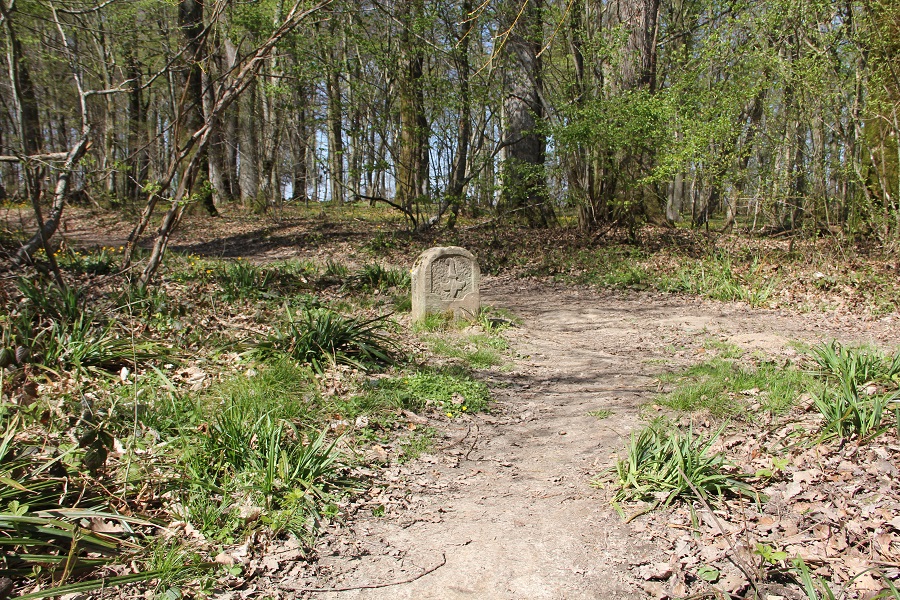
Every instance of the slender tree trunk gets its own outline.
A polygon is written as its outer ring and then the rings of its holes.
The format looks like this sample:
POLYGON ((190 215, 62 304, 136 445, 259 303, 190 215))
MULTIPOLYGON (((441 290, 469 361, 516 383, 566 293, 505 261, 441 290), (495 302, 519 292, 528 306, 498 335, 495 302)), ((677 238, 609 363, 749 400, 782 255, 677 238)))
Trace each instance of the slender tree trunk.
POLYGON ((240 195, 242 205, 247 208, 254 207, 259 200, 260 194, 259 149, 257 130, 257 87, 256 82, 252 81, 245 92, 238 101, 239 114, 238 119, 238 141, 237 154, 240 195))
POLYGON ((308 147, 309 133, 309 121, 311 114, 308 107, 310 100, 306 85, 302 83, 297 86, 294 95, 297 108, 297 122, 291 133, 292 177, 292 200, 308 203, 309 199, 308 191, 309 183, 309 151, 308 147))
POLYGON ((127 172, 125 182, 125 196, 132 202, 138 200, 147 178, 148 158, 146 129, 147 125, 147 116, 144 105, 141 81, 141 66, 129 48, 126 55, 125 66, 130 83, 128 85, 128 130, 127 143, 128 149, 127 172))
MULTIPOLYGON (((210 141, 208 154, 209 166, 209 178, 214 196, 213 201, 217 207, 234 200, 234 169, 229 163, 229 157, 233 156, 234 138, 229 136, 227 129, 227 123, 234 111, 227 111, 225 115, 213 119, 211 124, 210 141)), ((209 114, 215 101, 217 90, 208 73, 204 73, 204 113, 209 114)), ((226 49, 226 56, 217 51, 214 62, 220 74, 231 65, 226 49)), ((225 43, 226 48, 230 46, 230 42, 225 43)))
POLYGON ((335 206, 341 206, 344 202, 344 146, 342 117, 343 119, 343 102, 340 75, 340 49, 335 47, 340 43, 337 37, 338 26, 337 15, 332 13, 329 25, 330 38, 332 45, 328 58, 329 62, 326 75, 327 111, 328 159, 330 188, 330 198, 335 206))

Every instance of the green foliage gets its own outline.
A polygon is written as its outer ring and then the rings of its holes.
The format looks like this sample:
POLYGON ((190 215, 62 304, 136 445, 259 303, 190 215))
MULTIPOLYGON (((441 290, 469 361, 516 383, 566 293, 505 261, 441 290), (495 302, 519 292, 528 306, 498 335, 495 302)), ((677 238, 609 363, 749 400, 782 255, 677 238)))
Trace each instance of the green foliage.
POLYGON ((383 291, 393 288, 397 288, 408 291, 410 287, 410 274, 406 271, 390 268, 386 268, 376 263, 365 265, 346 279, 345 285, 353 289, 370 291, 378 289, 383 291))
POLYGON ((364 244, 363 249, 373 254, 381 254, 387 251, 395 249, 400 246, 400 242, 394 232, 389 234, 379 231, 368 241, 364 244))
POLYGON ((837 436, 843 438, 854 436, 863 439, 868 439, 883 432, 882 423, 883 414, 887 406, 900 398, 900 392, 889 395, 876 394, 871 396, 861 395, 858 388, 850 380, 845 380, 835 387, 827 387, 815 397, 815 407, 823 415, 825 422, 821 433, 825 437, 837 436))
POLYGON ((782 366, 771 362, 761 362, 755 365, 742 364, 742 360, 720 356, 690 367, 679 373, 663 376, 660 380, 677 383, 675 389, 665 394, 657 401, 661 404, 682 411, 706 410, 715 417, 745 416, 747 404, 757 401, 763 409, 773 412, 782 412, 790 408, 802 392, 813 384, 809 374, 793 365, 782 366))
POLYGON ((388 333, 389 322, 387 315, 365 319, 361 317, 347 317, 327 308, 303 308, 298 320, 288 309, 286 323, 276 327, 268 340, 257 345, 255 351, 258 355, 265 356, 277 353, 291 357, 303 363, 312 365, 317 371, 322 371, 328 362, 346 364, 365 370, 394 363, 398 345, 388 333))
POLYGON ((507 310, 490 306, 482 306, 477 318, 477 323, 486 333, 493 334, 497 334, 510 327, 521 324, 521 320, 507 310))
POLYGON ((301 537, 307 536, 310 528, 324 516, 334 494, 340 495, 357 487, 357 483, 346 476, 346 462, 337 448, 338 439, 329 439, 324 423, 328 416, 316 393, 313 373, 289 360, 281 360, 262 367, 251 375, 237 375, 212 388, 200 403, 175 406, 174 416, 165 417, 167 431, 176 431, 175 422, 179 419, 199 420, 208 426, 208 431, 200 440, 192 439, 196 428, 184 428, 177 434, 183 447, 180 459, 181 468, 188 476, 181 486, 183 518, 215 539, 230 540, 247 526, 240 514, 241 505, 232 498, 243 497, 246 504, 259 503, 272 527, 289 530, 301 537))
POLYGON ((813 347, 810 351, 822 374, 826 377, 857 386, 872 382, 891 383, 895 385, 900 385, 900 352, 892 356, 887 356, 874 349, 868 348, 857 348, 844 346, 834 341, 813 347))
POLYGON ((325 269, 323 273, 324 277, 333 278, 341 281, 349 277, 350 271, 347 266, 339 262, 329 259, 325 265, 325 269))
POLYGON ((57 286, 41 280, 31 280, 24 278, 19 278, 17 287, 27 303, 25 308, 30 311, 33 315, 53 320, 70 322, 79 318, 86 308, 86 290, 70 286, 62 289, 57 286))
POLYGON ((711 453, 710 448, 721 431, 707 439, 694 435, 692 429, 686 432, 675 429, 657 421, 632 436, 624 458, 619 459, 615 468, 615 484, 618 489, 614 497, 614 502, 629 500, 653 501, 666 507, 678 499, 689 501, 695 499, 710 501, 722 496, 741 494, 756 499, 756 492, 743 480, 746 476, 735 472, 733 467, 721 453, 711 453))
POLYGON ((112 273, 115 268, 115 248, 102 247, 94 251, 87 251, 75 250, 68 248, 64 251, 58 252, 56 256, 59 267, 75 274, 104 275, 112 273))
MULTIPOLYGON (((798 557, 791 560, 790 574, 802 588, 806 600, 835 600, 846 597, 846 594, 836 595, 826 580, 813 574, 803 559, 798 557)), ((845 587, 849 588, 857 578, 867 573, 873 573, 881 579, 882 590, 876 595, 872 596, 873 599, 883 599, 900 600, 900 591, 890 579, 876 569, 868 569, 860 573, 855 574, 847 583, 845 587)))
POLYGON ((458 324, 452 312, 448 311, 441 313, 431 313, 427 314, 422 318, 413 324, 413 331, 418 332, 436 332, 449 330, 453 326, 458 324))
POLYGON ((821 436, 846 438, 853 436, 863 439, 870 439, 886 430, 882 423, 885 410, 900 399, 900 391, 887 392, 883 386, 897 387, 900 382, 900 354, 889 357, 874 349, 847 347, 834 341, 811 348, 810 353, 819 369, 819 373, 825 380, 825 385, 815 398, 815 406, 825 419, 821 436))
POLYGON ((475 369, 484 369, 503 364, 501 353, 508 350, 508 344, 503 338, 490 334, 472 334, 455 337, 427 336, 423 338, 433 352, 439 355, 460 360, 469 367, 475 369))
POLYGON ((696 294, 723 301, 744 301, 755 307, 763 305, 773 293, 775 282, 756 277, 756 264, 752 265, 746 276, 739 276, 734 272, 731 259, 724 255, 716 254, 702 261, 691 263, 678 269, 674 276, 661 282, 659 287, 668 291, 676 291, 696 294))
MULTIPOLYGON (((145 519, 119 514, 103 507, 103 499, 96 494, 99 490, 78 468, 77 454, 87 455, 77 444, 58 443, 58 448, 48 444, 48 439, 35 435, 23 415, 1 416, 5 431, 0 442, 0 539, 5 550, 0 563, 0 576, 31 577, 42 580, 53 578, 55 592, 43 591, 29 597, 40 597, 61 594, 71 586, 56 587, 77 574, 89 572, 101 566, 135 556, 140 543, 156 525, 145 519), (120 532, 96 532, 84 525, 89 521, 116 524, 120 532), (80 503, 80 508, 65 508, 76 501, 80 503)), ((89 580, 71 585, 73 591, 95 589, 103 585, 99 580, 89 580)), ((129 581, 142 581, 154 578, 154 574, 142 573, 130 576, 129 581)), ((89 443, 86 436, 82 436, 81 445, 89 443)))
POLYGON ((72 287, 61 289, 51 284, 46 285, 20 280, 19 287, 25 299, 15 314, 0 324, 3 328, 0 352, 21 348, 27 361, 43 365, 51 369, 71 370, 80 375, 91 369, 111 370, 165 355, 166 351, 159 343, 125 334, 116 321, 103 314, 97 308, 89 307, 84 290, 72 287))
POLYGON ((466 371, 457 367, 432 370, 420 370, 395 378, 379 381, 375 389, 368 396, 383 405, 419 411, 429 406, 452 417, 462 413, 472 413, 486 410, 490 399, 490 394, 486 385, 474 378, 466 371))
POLYGON ((237 261, 226 263, 216 271, 216 278, 223 291, 223 296, 227 300, 258 297, 266 293, 275 278, 274 274, 270 269, 252 264, 250 262, 238 259, 237 261))
POLYGON ((602 420, 607 418, 613 414, 613 411, 609 409, 596 409, 598 410, 589 411, 587 415, 597 418, 598 420, 602 420))
MULTIPOLYGON (((554 132, 554 136, 564 151, 572 151, 587 144, 596 149, 598 157, 603 157, 605 169, 617 170, 620 165, 614 160, 624 152, 639 154, 641 150, 664 149, 675 137, 671 129, 675 121, 672 106, 664 94, 652 94, 646 91, 632 90, 612 97, 593 98, 589 102, 568 106, 561 124, 554 132)), ((633 186, 643 179, 646 173, 619 173, 625 186, 633 186)), ((619 217, 631 208, 621 201, 614 213, 614 217, 619 217)))
POLYGON ((398 462, 401 464, 417 459, 424 453, 431 451, 434 445, 434 439, 436 432, 434 428, 429 427, 421 429, 417 429, 411 433, 408 437, 401 441, 400 445, 402 453, 398 462))

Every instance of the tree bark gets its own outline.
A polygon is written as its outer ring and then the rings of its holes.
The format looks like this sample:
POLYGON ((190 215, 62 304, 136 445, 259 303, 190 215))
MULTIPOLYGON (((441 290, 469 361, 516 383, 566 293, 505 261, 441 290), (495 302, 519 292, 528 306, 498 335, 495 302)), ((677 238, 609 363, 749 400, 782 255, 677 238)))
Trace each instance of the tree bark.
POLYGON ((238 142, 237 149, 238 177, 241 202, 243 206, 248 208, 253 207, 259 202, 260 190, 259 155, 259 144, 257 132, 257 109, 258 105, 256 81, 251 81, 248 85, 247 89, 238 102, 238 142))
POLYGON ((340 50, 336 47, 339 43, 337 36, 338 27, 337 14, 332 13, 329 25, 330 39, 332 45, 329 51, 326 77, 328 158, 330 190, 330 198, 335 206, 341 206, 344 202, 344 166, 343 115, 343 105, 342 90, 340 78, 340 50))
POLYGON ((501 211, 532 226, 547 227, 556 217, 547 195, 545 164, 546 148, 546 133, 541 129, 545 115, 542 64, 539 54, 542 44, 541 0, 527 0, 524 8, 516 1, 508 0, 505 7, 503 25, 506 30, 506 39, 503 45, 503 148, 501 152, 503 184, 501 199, 501 211))
POLYGON ((424 10, 424 3, 420 0, 410 0, 398 3, 399 17, 402 24, 400 39, 401 68, 399 87, 399 103, 400 127, 396 169, 397 175, 396 202, 405 209, 407 216, 414 215, 411 225, 415 229, 419 224, 419 205, 426 195, 429 166, 428 155, 428 122, 425 112, 422 85, 424 58, 421 42, 417 38, 415 30, 424 10))
MULTIPOLYGON (((204 114, 203 73, 200 64, 206 57, 203 17, 204 6, 202 0, 179 0, 178 22, 185 39, 189 64, 187 76, 185 81, 182 122, 186 131, 193 132, 202 127, 205 121, 204 114)), ((215 206, 212 193, 208 185, 203 185, 208 181, 209 165, 208 150, 204 147, 198 159, 199 165, 194 184, 200 189, 199 200, 200 204, 210 215, 215 216, 218 212, 215 206)))

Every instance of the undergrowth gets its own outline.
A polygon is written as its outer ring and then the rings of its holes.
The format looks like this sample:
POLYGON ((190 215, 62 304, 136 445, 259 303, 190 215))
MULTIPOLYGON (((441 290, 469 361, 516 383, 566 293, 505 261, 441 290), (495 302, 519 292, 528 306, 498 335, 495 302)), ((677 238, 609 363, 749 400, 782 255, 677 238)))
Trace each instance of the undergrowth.
MULTIPOLYGON (((14 579, 16 593, 40 589, 39 594, 87 593, 100 587, 151 582, 166 597, 209 592, 217 579, 240 576, 241 567, 214 563, 215 553, 248 541, 294 538, 307 554, 323 524, 342 516, 347 497, 363 493, 369 483, 354 474, 364 455, 355 449, 373 440, 398 449, 387 460, 405 462, 428 450, 436 434, 432 427, 407 427, 404 414, 460 415, 487 409, 490 394, 467 365, 436 367, 410 362, 401 339, 404 331, 383 311, 408 299, 409 273, 370 264, 354 272, 336 260, 321 265, 295 260, 258 266, 244 260, 217 260, 190 255, 171 255, 158 286, 137 286, 117 270, 118 252, 107 248, 94 251, 66 251, 57 255, 67 285, 60 287, 39 275, 0 283, 0 525, 0 576, 14 579)), ((468 343, 499 351, 501 323, 485 321, 482 337, 468 343)), ((475 357, 476 365, 496 360, 475 357)))

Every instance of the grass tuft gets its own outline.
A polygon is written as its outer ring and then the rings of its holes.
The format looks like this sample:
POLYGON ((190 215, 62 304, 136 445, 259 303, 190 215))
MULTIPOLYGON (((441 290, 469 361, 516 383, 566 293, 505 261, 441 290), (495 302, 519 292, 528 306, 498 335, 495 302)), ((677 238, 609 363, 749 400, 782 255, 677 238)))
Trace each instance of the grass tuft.
POLYGON ((346 364, 365 370, 394 363, 394 356, 399 348, 397 343, 388 333, 389 322, 387 315, 367 319, 360 317, 347 317, 327 308, 305 308, 297 318, 287 309, 287 322, 276 328, 266 341, 257 345, 255 352, 263 357, 278 354, 289 356, 302 363, 311 365, 315 370, 322 372, 328 363, 346 364))
POLYGON ((695 499, 709 501, 728 495, 745 495, 756 499, 756 492, 744 480, 746 476, 736 472, 733 465, 720 453, 713 453, 709 450, 721 431, 708 438, 695 436, 692 429, 684 432, 657 421, 632 436, 626 451, 626 457, 619 460, 615 468, 617 491, 612 501, 619 502, 626 500, 651 501, 656 505, 668 506, 677 500, 689 501, 695 499))

